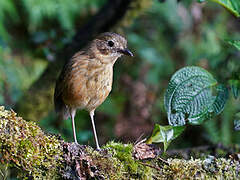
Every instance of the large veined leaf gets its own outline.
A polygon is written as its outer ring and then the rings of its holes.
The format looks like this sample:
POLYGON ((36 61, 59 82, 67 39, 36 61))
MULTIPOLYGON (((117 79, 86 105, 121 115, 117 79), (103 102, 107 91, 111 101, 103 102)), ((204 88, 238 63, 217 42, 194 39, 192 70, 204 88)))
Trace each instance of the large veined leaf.
POLYGON ((186 126, 161 126, 157 124, 156 123, 153 132, 151 136, 147 141, 147 143, 151 144, 152 143, 160 143, 160 142, 164 143, 164 152, 165 152, 167 148, 171 142, 171 141, 177 137, 184 131, 185 127, 186 126))
MULTIPOLYGON (((221 5, 227 9, 237 17, 240 17, 240 1, 238 0, 207 0, 206 1, 210 1, 215 2, 221 5)), ((205 0, 198 0, 201 2, 205 1, 205 0)))
POLYGON ((206 119, 213 115, 219 114, 223 109, 225 104, 228 97, 228 90, 223 86, 218 84, 211 74, 202 68, 198 67, 190 66, 192 67, 185 67, 176 72, 172 77, 170 81, 166 92, 164 98, 164 102, 168 117, 169 124, 175 126, 181 126, 186 124, 187 122, 191 124, 200 124, 206 119))
POLYGON ((215 115, 219 115, 217 114, 221 113, 224 108, 226 102, 228 98, 228 89, 223 85, 218 85, 216 88, 216 98, 214 102, 209 110, 209 112, 211 112, 215 115))

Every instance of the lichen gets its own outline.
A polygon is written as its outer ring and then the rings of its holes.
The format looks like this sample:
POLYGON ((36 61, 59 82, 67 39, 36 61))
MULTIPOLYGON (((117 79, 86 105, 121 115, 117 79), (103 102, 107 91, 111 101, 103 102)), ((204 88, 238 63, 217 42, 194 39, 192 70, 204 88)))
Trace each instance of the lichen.
POLYGON ((17 116, 16 112, 5 110, 3 106, 0 106, 0 149, 1 163, 5 164, 9 164, 19 169, 19 176, 25 178, 30 177, 34 179, 48 179, 57 178, 57 172, 60 165, 62 155, 61 144, 60 140, 56 136, 52 135, 47 135, 33 122, 28 122, 17 116))
POLYGON ((159 179, 212 179, 239 179, 240 177, 240 166, 239 162, 234 160, 222 158, 215 159, 208 164, 206 166, 206 160, 196 159, 191 158, 193 159, 188 160, 180 159, 168 159, 169 165, 164 165, 163 169, 162 167, 161 178, 159 179))

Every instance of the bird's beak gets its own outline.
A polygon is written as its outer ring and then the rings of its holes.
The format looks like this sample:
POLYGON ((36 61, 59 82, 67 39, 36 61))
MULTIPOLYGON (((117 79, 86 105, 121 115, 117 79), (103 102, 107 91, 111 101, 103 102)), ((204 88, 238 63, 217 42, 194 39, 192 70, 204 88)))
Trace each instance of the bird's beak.
POLYGON ((130 56, 134 56, 132 52, 128 49, 122 49, 117 52, 119 52, 125 55, 130 56))

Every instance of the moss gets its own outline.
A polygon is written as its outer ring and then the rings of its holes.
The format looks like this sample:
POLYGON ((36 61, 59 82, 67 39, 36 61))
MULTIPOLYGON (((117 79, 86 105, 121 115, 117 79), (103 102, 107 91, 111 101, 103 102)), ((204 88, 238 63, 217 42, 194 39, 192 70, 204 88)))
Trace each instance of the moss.
POLYGON ((145 160, 143 161, 134 159, 132 155, 133 151, 133 144, 125 144, 113 142, 110 142, 102 148, 107 151, 108 158, 104 160, 101 159, 102 153, 98 152, 92 150, 91 158, 95 159, 96 163, 102 162, 102 165, 98 166, 100 170, 103 169, 102 174, 108 179, 173 179, 234 179, 240 179, 240 162, 232 159, 219 158, 215 158, 214 156, 209 156, 204 159, 195 159, 191 158, 190 160, 180 159, 175 159, 169 158, 166 163, 159 159, 145 160))
POLYGON ((123 176, 124 168, 119 159, 115 158, 113 158, 110 154, 106 153, 102 153, 97 151, 95 151, 91 148, 88 148, 87 150, 91 156, 93 164, 95 164, 101 175, 106 179, 110 179, 115 180, 121 179, 125 176, 123 176))
POLYGON ((12 111, 5 110, 3 106, 0 107, 0 147, 1 163, 8 164, 22 170, 19 176, 24 177, 31 177, 34 179, 41 179, 45 176, 45 179, 49 179, 56 178, 57 176, 58 167, 60 167, 61 157, 62 155, 61 144, 58 138, 52 135, 47 135, 33 122, 27 122, 20 117, 17 117, 16 113, 12 111))
POLYGON ((173 159, 169 158, 166 162, 159 159, 145 160, 137 160, 132 157, 133 145, 131 144, 123 144, 114 142, 110 142, 102 148, 104 149, 100 151, 95 151, 91 148, 87 147, 87 151, 92 161, 91 160, 92 165, 94 164, 100 173, 106 179, 116 180, 119 179, 123 180, 132 179, 144 180, 157 179, 161 180, 170 179, 240 179, 240 166, 239 162, 232 159, 218 158, 218 159, 213 156, 209 156, 205 159, 193 159, 188 160, 180 159, 173 159))
POLYGON ((216 148, 215 152, 216 151, 215 153, 220 157, 226 157, 228 153, 226 150, 220 148, 216 148))
POLYGON ((240 167, 239 162, 229 159, 220 158, 218 159, 214 159, 211 161, 206 165, 206 158, 205 160, 197 159, 183 160, 185 159, 168 159, 169 165, 169 166, 166 165, 162 168, 161 177, 160 179, 209 179, 239 179, 240 177, 240 167))
POLYGON ((107 150, 109 154, 111 154, 113 159, 117 159, 115 161, 114 167, 115 166, 121 167, 121 171, 119 174, 120 179, 132 179, 130 178, 137 179, 147 179, 151 177, 152 177, 152 170, 150 167, 146 166, 145 166, 138 160, 134 159, 132 155, 133 151, 133 145, 131 144, 125 144, 113 142, 110 142, 102 148, 107 150))
POLYGON ((126 144, 111 142, 104 146, 101 151, 96 151, 90 147, 73 143, 68 143, 61 141, 58 137, 51 135, 47 135, 33 122, 27 122, 17 115, 12 111, 4 110, 4 107, 0 107, 0 151, 1 163, 18 168, 20 171, 19 176, 25 179, 59 179, 63 178, 73 179, 79 175, 84 178, 119 180, 137 179, 141 180, 160 179, 240 179, 240 161, 238 156, 227 159, 225 158, 217 158, 210 156, 204 159, 193 159, 188 160, 182 159, 174 159, 168 158, 165 162, 158 157, 154 159, 136 160, 133 155, 134 144, 126 144))

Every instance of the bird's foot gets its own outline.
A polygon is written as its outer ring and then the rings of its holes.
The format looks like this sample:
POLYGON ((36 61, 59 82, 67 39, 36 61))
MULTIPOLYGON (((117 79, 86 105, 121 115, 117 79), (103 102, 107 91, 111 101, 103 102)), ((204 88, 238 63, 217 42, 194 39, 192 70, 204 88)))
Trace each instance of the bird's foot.
POLYGON ((72 142, 78 145, 80 144, 76 141, 74 142, 72 142))
POLYGON ((96 151, 100 152, 101 151, 103 150, 99 147, 95 149, 97 150, 96 151))

